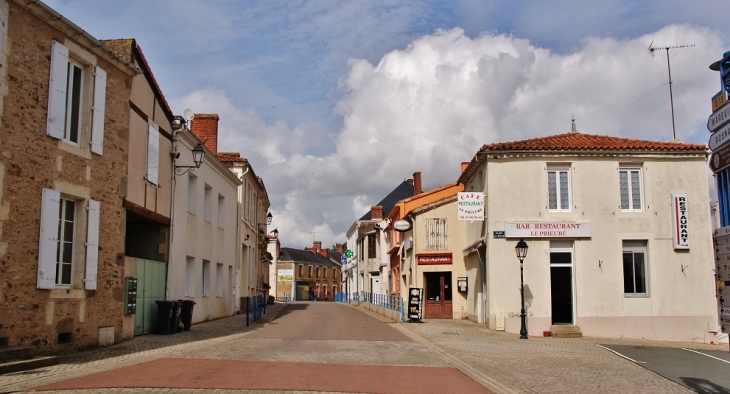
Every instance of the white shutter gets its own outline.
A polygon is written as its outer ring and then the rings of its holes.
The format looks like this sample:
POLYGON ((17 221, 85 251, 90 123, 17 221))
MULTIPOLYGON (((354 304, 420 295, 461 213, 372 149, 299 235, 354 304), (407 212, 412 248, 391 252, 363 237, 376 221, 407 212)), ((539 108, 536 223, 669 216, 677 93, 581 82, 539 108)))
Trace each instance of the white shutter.
POLYGON ((147 181, 155 185, 159 185, 158 179, 159 169, 159 136, 158 125, 151 121, 150 120, 148 130, 148 141, 147 164, 147 181))
POLYGON ((100 208, 100 202, 93 200, 88 200, 87 219, 87 229, 86 252, 86 262, 84 284, 86 290, 96 290, 97 286, 97 271, 98 261, 100 208))
POLYGON ((52 41, 52 49, 50 71, 47 122, 47 135, 59 139, 63 139, 66 121, 66 109, 68 69, 68 48, 56 41, 52 41))
POLYGON ((92 152, 97 154, 102 155, 103 147, 104 129, 105 107, 106 73, 104 70, 97 66, 94 72, 94 92, 92 112, 92 126, 91 139, 90 143, 92 152))
POLYGON ((55 289, 57 257, 59 220, 60 210, 60 192, 50 189, 43 189, 42 194, 38 262, 37 288, 42 289, 55 289))

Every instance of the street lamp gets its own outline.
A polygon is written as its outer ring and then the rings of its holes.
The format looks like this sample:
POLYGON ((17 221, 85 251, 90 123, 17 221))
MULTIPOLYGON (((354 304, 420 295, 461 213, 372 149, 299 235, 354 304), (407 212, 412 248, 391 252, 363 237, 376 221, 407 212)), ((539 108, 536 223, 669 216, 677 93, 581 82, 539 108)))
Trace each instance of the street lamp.
POLYGON ((524 297, 524 289, 523 266, 523 261, 527 254, 528 246, 524 240, 525 239, 520 239, 515 248, 516 255, 520 262, 521 288, 521 312, 520 314, 521 320, 520 339, 528 339, 527 333, 526 322, 525 304, 524 297))
POLYGON ((275 229, 270 232, 273 234, 273 235, 275 239, 278 239, 278 235, 279 233, 278 229, 275 228, 275 229))
MULTIPOLYGON (((174 165, 175 174, 180 175, 184 174, 189 171, 193 171, 201 166, 204 158, 204 149, 199 142, 191 151, 193 158, 194 165, 184 166, 180 166, 174 165), (185 171, 182 170, 185 169, 185 171)), ((175 152, 174 158, 179 157, 179 153, 175 152)))
POLYGON ((265 234, 264 230, 261 229, 262 226, 266 226, 270 225, 273 219, 273 214, 272 216, 271 212, 268 212, 266 216, 266 223, 258 223, 257 226, 260 232, 265 234))

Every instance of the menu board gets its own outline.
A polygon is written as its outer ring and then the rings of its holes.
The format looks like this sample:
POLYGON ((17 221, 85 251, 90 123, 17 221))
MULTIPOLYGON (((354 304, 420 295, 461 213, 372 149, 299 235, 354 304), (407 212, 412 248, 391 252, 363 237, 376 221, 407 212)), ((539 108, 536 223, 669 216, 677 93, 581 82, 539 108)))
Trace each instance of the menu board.
POLYGON ((420 321, 422 320, 423 298, 423 288, 409 288, 408 307, 408 317, 410 322, 420 321))

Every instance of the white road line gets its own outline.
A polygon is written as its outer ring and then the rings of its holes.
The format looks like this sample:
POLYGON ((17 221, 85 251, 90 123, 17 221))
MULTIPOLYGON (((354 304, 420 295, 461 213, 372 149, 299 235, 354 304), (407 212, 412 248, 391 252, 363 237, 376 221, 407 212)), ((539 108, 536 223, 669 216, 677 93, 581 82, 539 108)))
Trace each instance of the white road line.
POLYGON ((729 361, 719 358, 694 350, 690 349, 682 348, 682 350, 684 350, 692 352, 706 356, 720 361, 723 362, 730 364, 730 361, 729 361))
POLYGON ((598 346, 607 350, 623 358, 633 362, 636 363, 647 363, 643 361, 638 361, 628 357, 618 352, 606 347, 599 344, 596 346, 598 346))

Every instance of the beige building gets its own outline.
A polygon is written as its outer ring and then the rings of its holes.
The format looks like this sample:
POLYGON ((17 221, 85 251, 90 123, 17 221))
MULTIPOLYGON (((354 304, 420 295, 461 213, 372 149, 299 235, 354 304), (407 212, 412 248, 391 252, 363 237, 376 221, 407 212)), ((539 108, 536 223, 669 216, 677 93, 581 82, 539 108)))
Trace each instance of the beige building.
POLYGON ((316 251, 281 247, 277 265, 277 300, 284 300, 287 295, 289 300, 300 301, 314 300, 315 289, 317 293, 316 300, 332 301, 335 295, 339 293, 341 272, 341 266, 331 260, 327 249, 322 249, 320 241, 315 241, 313 247, 316 251))
POLYGON ((134 39, 103 40, 103 42, 117 54, 142 71, 132 79, 129 107, 129 144, 127 185, 123 205, 126 211, 125 252, 124 273, 125 281, 134 280, 138 290, 135 297, 125 301, 128 305, 124 309, 124 338, 151 333, 156 328, 158 312, 156 301, 166 299, 169 252, 172 192, 172 139, 174 116, 160 89, 140 47, 134 39))
POLYGON ((483 145, 459 179, 467 192, 484 193, 486 220, 466 222, 466 242, 462 250, 468 273, 467 313, 470 318, 488 324, 490 328, 515 333, 521 330, 520 263, 515 254, 515 245, 523 238, 529 248, 524 263, 524 287, 527 327, 530 336, 542 336, 544 332, 569 332, 597 337, 613 337, 705 342, 716 340, 717 323, 714 290, 714 267, 705 145, 645 141, 572 133, 514 142, 483 145))
POLYGON ((123 288, 125 245, 125 211, 122 204, 126 196, 128 171, 129 100, 132 81, 141 72, 135 65, 114 55, 109 48, 39 1, 4 1, 0 2, 0 110, 2 114, 0 170, 0 314, 3 320, 0 329, 0 343, 9 346, 33 346, 40 353, 57 352, 112 343, 123 336, 123 288))

